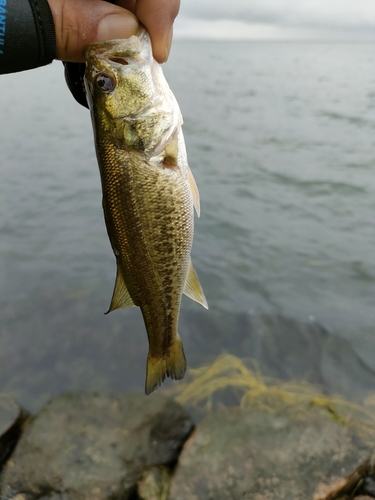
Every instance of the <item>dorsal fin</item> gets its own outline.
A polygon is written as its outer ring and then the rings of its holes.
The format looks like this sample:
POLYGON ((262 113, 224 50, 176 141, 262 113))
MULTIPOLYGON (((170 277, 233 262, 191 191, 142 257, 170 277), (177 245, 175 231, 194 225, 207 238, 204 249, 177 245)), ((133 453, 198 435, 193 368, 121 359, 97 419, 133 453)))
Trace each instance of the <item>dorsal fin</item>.
POLYGON ((188 272, 183 293, 193 300, 199 303, 208 310, 208 305, 204 293, 200 284, 195 270, 190 259, 189 264, 188 272))
POLYGON ((135 305, 135 304, 129 293, 123 278, 119 265, 117 263, 117 271, 115 284, 113 294, 111 301, 110 306, 108 310, 105 314, 107 314, 112 311, 121 308, 129 307, 135 305))
POLYGON ((198 218, 200 215, 200 198, 198 188, 192 172, 189 166, 188 167, 188 180, 193 200, 193 204, 195 208, 198 218))

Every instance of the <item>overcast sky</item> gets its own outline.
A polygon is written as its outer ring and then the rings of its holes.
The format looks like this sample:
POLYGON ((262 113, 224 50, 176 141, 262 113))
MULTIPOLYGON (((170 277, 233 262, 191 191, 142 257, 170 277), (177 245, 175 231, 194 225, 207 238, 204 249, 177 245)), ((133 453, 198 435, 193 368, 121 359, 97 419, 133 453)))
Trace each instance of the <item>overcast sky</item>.
POLYGON ((375 0, 220 0, 181 0, 181 6, 180 13, 175 25, 175 37, 215 38, 286 39, 298 39, 375 40, 375 0))

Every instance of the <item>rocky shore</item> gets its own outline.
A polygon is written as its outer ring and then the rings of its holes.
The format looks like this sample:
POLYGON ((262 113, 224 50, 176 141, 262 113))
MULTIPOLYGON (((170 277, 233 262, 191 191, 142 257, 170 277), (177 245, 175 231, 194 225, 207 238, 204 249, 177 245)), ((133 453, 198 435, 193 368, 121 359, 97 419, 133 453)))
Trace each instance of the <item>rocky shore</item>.
POLYGON ((36 415, 29 415, 8 395, 0 393, 0 497, 4 500, 225 500, 231 499, 266 500, 276 499, 347 500, 355 498, 375 498, 375 479, 371 460, 373 446, 358 436, 353 430, 312 408, 306 416, 287 412, 271 413, 237 408, 219 408, 210 412, 195 425, 188 413, 181 405, 157 392, 150 397, 139 394, 107 394, 80 391, 64 394, 52 400, 36 415))

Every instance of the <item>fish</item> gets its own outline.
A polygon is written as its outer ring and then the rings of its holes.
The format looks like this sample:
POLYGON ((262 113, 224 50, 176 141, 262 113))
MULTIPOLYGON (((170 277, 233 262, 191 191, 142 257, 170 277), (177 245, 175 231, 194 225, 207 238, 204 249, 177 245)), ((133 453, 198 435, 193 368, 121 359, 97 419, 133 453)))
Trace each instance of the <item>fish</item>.
POLYGON ((134 306, 140 307, 147 332, 149 347, 146 370, 145 394, 150 394, 168 377, 177 380, 183 378, 186 370, 186 360, 182 342, 178 332, 178 320, 183 293, 208 309, 207 302, 191 260, 194 226, 194 207, 198 217, 200 212, 199 192, 188 162, 182 128, 182 115, 175 97, 170 89, 160 66, 153 58, 150 36, 142 27, 137 35, 126 39, 118 39, 91 43, 85 48, 86 66, 84 80, 94 133, 94 139, 102 186, 104 219, 117 266, 115 285, 108 313, 116 309, 134 306))

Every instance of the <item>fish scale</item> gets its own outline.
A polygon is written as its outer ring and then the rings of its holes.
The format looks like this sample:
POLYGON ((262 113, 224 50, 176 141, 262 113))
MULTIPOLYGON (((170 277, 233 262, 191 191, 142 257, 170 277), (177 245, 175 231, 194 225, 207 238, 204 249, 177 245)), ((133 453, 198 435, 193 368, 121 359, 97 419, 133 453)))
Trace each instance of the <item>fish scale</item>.
POLYGON ((178 322, 182 293, 208 307, 190 258, 194 228, 194 205, 199 211, 199 197, 195 182, 188 165, 181 127, 182 121, 178 105, 166 82, 159 66, 152 58, 150 39, 143 28, 137 37, 90 44, 86 50, 87 64, 85 80, 94 131, 97 157, 101 176, 103 196, 103 207, 108 235, 117 260, 117 277, 109 311, 137 304, 141 308, 149 341, 146 380, 146 394, 150 393, 168 376, 175 379, 182 378, 187 367, 181 340, 178 334, 178 322))

